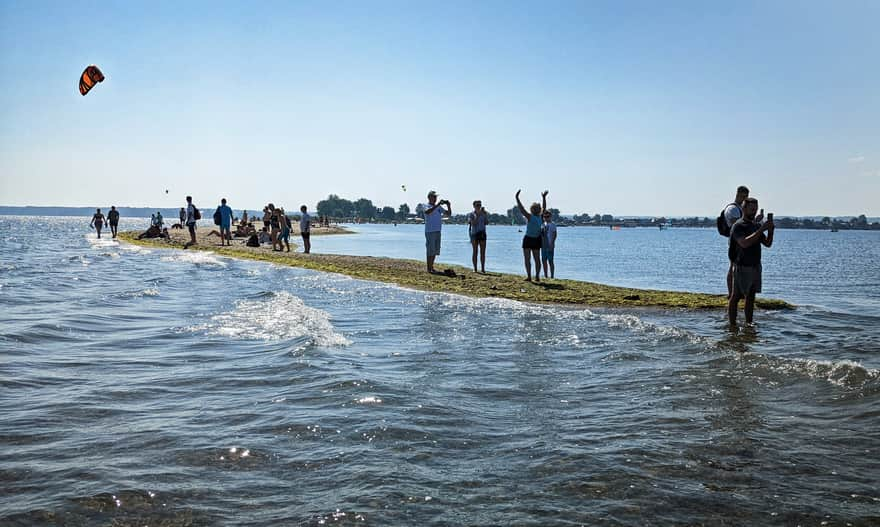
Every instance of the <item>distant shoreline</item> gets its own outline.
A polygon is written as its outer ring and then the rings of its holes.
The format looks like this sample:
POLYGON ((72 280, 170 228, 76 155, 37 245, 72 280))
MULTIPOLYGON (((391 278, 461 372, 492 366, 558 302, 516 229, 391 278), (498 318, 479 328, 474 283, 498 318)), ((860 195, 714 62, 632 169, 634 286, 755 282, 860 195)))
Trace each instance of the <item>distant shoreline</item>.
MULTIPOLYGON (((584 219, 587 215, 561 215, 556 222, 561 227, 579 226, 613 228, 703 228, 715 229, 715 218, 705 217, 689 217, 635 216, 615 217, 611 215, 601 215, 598 220, 594 215, 588 222, 584 219)), ((859 216, 839 216, 833 217, 809 216, 793 217, 777 215, 775 222, 778 229, 824 230, 880 230, 880 218, 859 216)), ((21 216, 59 216, 92 218, 96 207, 7 206, 0 206, 0 215, 21 216)), ((130 207, 118 206, 122 218, 148 218, 159 210, 167 220, 174 220, 178 217, 179 208, 166 208, 130 207)), ((369 219, 354 217, 330 217, 330 223, 373 224, 406 224, 421 223, 421 219, 413 218, 398 221, 373 218, 369 219)), ((444 221, 449 224, 466 224, 466 214, 457 214, 444 221)), ((493 221, 490 225, 524 225, 524 221, 511 223, 510 217, 504 221, 493 221)), ((244 210, 261 215, 258 209, 233 209, 234 216, 239 217, 244 210)), ((213 207, 203 207, 203 214, 212 212, 213 207)), ((287 216, 296 217, 299 213, 293 212, 287 216)), ((109 208, 100 207, 105 214, 109 208)))
MULTIPOLYGON (((525 282, 522 275, 499 273, 480 274, 461 266, 451 265, 438 266, 451 271, 454 276, 426 273, 424 261, 377 257, 287 252, 275 252, 266 247, 252 248, 245 246, 242 239, 236 239, 231 246, 218 246, 218 237, 204 238, 205 228, 201 228, 199 238, 200 244, 188 249, 210 251, 222 256, 254 260, 345 275, 354 278, 393 284, 418 290, 450 293, 473 297, 500 298, 529 302, 588 307, 647 307, 701 309, 727 309, 727 299, 725 295, 627 288, 573 280, 552 279, 536 283, 525 282)), ((123 241, 141 246, 182 250, 188 235, 185 230, 175 229, 171 240, 155 239, 136 240, 137 232, 121 232, 118 237, 123 241)), ((781 300, 758 298, 755 306, 768 310, 792 309, 796 307, 781 300)), ((321 235, 320 231, 313 230, 313 235, 321 235)))

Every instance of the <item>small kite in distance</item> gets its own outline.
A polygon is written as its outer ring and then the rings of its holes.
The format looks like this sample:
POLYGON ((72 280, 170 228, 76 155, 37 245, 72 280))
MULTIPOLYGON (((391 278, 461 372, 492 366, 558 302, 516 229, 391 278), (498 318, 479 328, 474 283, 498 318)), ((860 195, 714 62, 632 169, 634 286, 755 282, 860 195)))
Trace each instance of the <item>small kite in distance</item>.
POLYGON ((98 67, 94 65, 88 65, 81 75, 79 83, 79 92, 84 96, 98 83, 104 81, 105 77, 98 67))

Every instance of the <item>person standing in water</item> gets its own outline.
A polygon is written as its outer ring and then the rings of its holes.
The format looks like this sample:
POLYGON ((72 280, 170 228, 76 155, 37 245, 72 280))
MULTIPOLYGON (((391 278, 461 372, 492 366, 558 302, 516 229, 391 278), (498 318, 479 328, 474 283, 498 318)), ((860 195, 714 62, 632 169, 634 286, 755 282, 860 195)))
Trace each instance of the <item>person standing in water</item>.
POLYGON ((521 190, 518 190, 515 196, 518 208, 527 221, 527 225, 526 232, 523 238, 522 246, 525 266, 527 276, 526 281, 532 281, 531 276, 531 260, 533 260, 535 265, 535 282, 539 282, 541 269, 540 260, 542 221, 541 215, 546 208, 546 197, 549 193, 546 189, 542 194, 542 204, 534 203, 530 206, 530 212, 525 209, 520 200, 520 196, 521 190))
POLYGON ((753 320, 754 305, 756 293, 761 292, 762 282, 761 245, 768 248, 772 246, 775 227, 772 220, 772 214, 768 215, 767 221, 760 223, 755 219, 758 211, 758 200, 750 197, 745 200, 742 209, 743 216, 732 226, 730 240, 733 266, 732 291, 729 301, 728 310, 729 321, 732 326, 736 323, 738 304, 740 299, 745 299, 744 309, 746 322, 751 324, 753 320))
POLYGON ((120 215, 115 206, 111 206, 111 209, 108 213, 107 217, 108 221, 111 231, 113 240, 117 237, 117 232, 119 219, 120 215))
POLYGON ((469 235, 472 248, 472 260, 474 272, 477 272, 477 264, 478 248, 480 254, 481 272, 485 274, 485 255, 487 239, 486 233, 487 213, 480 200, 473 201, 474 210, 468 214, 467 218, 469 227, 469 235))
POLYGON ((98 208, 92 218, 90 223, 90 227, 95 229, 97 233, 97 238, 101 239, 101 233, 103 226, 105 222, 105 217, 101 212, 101 208, 98 208))

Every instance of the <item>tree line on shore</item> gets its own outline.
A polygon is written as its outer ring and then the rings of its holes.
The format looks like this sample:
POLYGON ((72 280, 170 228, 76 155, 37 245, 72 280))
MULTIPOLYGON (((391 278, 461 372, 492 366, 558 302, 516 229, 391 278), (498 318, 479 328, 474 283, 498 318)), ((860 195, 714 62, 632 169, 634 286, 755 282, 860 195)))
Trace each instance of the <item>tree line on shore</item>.
MULTIPOLYGON (((389 206, 376 206, 370 199, 362 198, 352 201, 331 193, 328 198, 317 203, 316 210, 318 215, 329 218, 336 222, 368 222, 391 223, 417 222, 424 219, 421 202, 413 209, 406 203, 402 203, 396 208, 389 206)), ((570 216, 561 216, 559 209, 549 208, 554 223, 564 226, 659 227, 715 227, 717 219, 706 217, 675 218, 657 217, 621 218, 608 214, 577 214, 570 216)), ((863 214, 848 220, 828 217, 817 220, 809 218, 776 217, 775 222, 778 228, 799 229, 880 230, 880 222, 869 223, 867 217, 863 214)), ((501 213, 488 212, 488 223, 498 225, 526 225, 526 220, 515 205, 501 213)), ((457 209, 465 212, 450 217, 448 222, 454 224, 467 224, 467 213, 471 211, 470 203, 457 209)))

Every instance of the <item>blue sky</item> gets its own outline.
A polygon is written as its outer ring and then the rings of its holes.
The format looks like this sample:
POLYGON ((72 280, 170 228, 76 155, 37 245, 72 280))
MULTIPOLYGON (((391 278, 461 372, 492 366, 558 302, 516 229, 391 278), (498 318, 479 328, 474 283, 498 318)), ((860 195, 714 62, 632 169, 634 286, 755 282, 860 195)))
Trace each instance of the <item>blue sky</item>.
POLYGON ((5 73, 0 106, 0 205, 178 206, 187 193, 205 207, 226 196, 234 207, 255 208, 271 201, 292 210, 335 193, 348 198, 368 197, 378 205, 417 204, 431 187, 453 202, 454 212, 465 212, 477 197, 495 212, 509 208, 518 187, 530 201, 549 188, 551 204, 564 212, 714 216, 744 183, 768 210, 790 215, 880 214, 880 24, 880 2, 311 2, 32 2, 0 0, 0 66, 5 73), (91 62, 100 66, 108 79, 83 98, 77 91, 78 74, 91 62))

